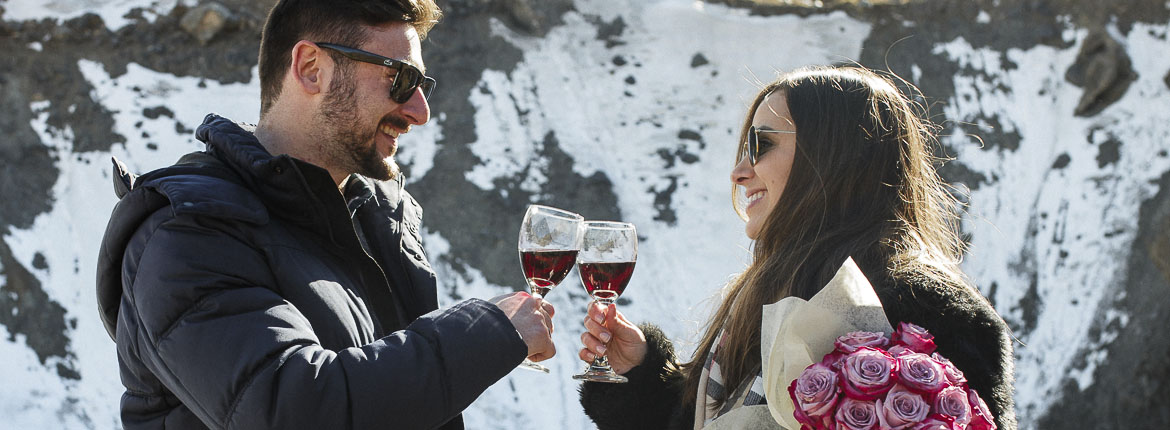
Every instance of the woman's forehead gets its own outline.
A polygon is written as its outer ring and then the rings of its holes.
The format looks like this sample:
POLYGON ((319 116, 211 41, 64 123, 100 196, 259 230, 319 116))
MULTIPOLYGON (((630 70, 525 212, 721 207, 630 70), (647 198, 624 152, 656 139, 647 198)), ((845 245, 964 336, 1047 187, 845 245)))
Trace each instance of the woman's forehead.
POLYGON ((790 127, 794 125, 788 107, 786 98, 782 93, 774 92, 764 98, 755 112, 752 121, 753 125, 762 126, 769 126, 773 128, 790 127))

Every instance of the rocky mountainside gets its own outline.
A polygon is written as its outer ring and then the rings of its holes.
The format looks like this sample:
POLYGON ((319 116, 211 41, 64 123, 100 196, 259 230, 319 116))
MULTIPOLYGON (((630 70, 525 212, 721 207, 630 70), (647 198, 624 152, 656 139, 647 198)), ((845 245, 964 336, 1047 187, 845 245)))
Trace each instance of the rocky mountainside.
MULTIPOLYGON (((734 132, 759 81, 800 65, 851 62, 895 73, 920 88, 950 158, 942 173, 967 199, 964 227, 971 249, 964 267, 1013 328, 1017 343, 1017 406, 1023 428, 1162 428, 1170 419, 1170 336, 1162 329, 1170 311, 1170 147, 1170 5, 1163 1, 1003 0, 446 0, 444 19, 423 43, 424 59, 438 81, 431 123, 404 137, 400 157, 411 191, 426 209, 424 238, 447 301, 490 296, 522 285, 514 246, 520 213, 535 202, 573 209, 592 219, 620 219, 637 223, 641 239, 638 271, 621 305, 631 317, 658 322, 687 348, 722 283, 748 260, 741 224, 729 208, 727 175, 733 158, 734 132)), ((115 198, 109 183, 109 157, 115 155, 140 172, 163 166, 200 147, 191 133, 208 111, 255 123, 259 92, 254 70, 260 27, 272 0, 0 0, 0 101, 0 334, 0 354, 8 364, 0 373, 0 427, 118 428, 117 399, 121 393, 114 350, 95 313, 93 282, 97 246, 115 198)), ((587 296, 572 280, 549 296, 559 310, 553 375, 515 372, 482 396, 466 415, 470 428, 592 428, 575 401, 576 341, 587 296)))

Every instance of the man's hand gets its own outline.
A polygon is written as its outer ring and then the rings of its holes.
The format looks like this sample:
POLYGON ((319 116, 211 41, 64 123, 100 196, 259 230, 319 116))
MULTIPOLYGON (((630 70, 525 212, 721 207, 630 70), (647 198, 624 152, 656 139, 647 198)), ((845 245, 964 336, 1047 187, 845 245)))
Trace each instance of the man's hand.
POLYGON ((495 297, 489 300, 503 311, 515 327, 528 347, 528 358, 533 361, 542 361, 554 356, 556 352, 551 336, 553 329, 552 317, 555 312, 554 306, 542 299, 534 297, 525 292, 515 292, 495 297))

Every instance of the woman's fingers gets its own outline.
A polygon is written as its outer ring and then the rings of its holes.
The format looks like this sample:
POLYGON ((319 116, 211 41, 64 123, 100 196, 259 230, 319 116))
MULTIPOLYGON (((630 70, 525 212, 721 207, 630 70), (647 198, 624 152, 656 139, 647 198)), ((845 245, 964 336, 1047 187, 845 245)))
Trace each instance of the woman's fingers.
POLYGON ((586 329, 586 333, 589 333, 605 342, 608 342, 612 336, 608 329, 594 319, 587 317, 584 322, 584 325, 586 329))
POLYGON ((592 352, 588 349, 581 349, 579 352, 579 358, 585 362, 590 363, 598 357, 592 352))
POLYGON ((588 332, 584 332, 581 336, 582 345, 588 350, 598 355, 604 355, 607 349, 606 344, 604 341, 588 332))

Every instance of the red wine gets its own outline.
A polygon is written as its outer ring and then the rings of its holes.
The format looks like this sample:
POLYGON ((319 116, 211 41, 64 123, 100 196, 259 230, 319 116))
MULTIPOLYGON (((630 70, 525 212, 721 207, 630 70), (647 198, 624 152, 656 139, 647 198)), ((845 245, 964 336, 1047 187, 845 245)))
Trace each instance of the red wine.
POLYGON ((551 288, 556 286, 564 279, 571 269, 577 255, 578 250, 520 250, 520 257, 525 276, 533 288, 542 295, 546 294, 551 288))
POLYGON ((579 263, 578 270, 583 284, 588 292, 598 299, 609 300, 615 299, 623 293, 632 275, 635 262, 613 262, 579 263))

